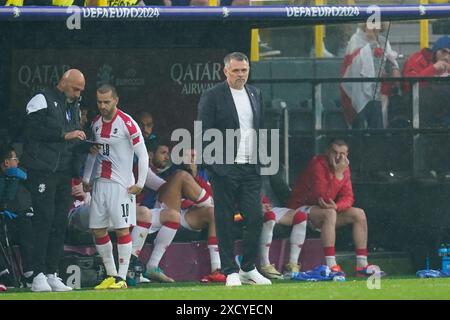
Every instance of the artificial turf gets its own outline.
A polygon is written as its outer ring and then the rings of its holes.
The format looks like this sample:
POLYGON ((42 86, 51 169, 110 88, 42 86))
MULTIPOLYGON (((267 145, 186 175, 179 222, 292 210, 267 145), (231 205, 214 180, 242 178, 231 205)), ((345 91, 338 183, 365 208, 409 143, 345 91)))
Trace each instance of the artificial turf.
POLYGON ((167 284, 152 283, 119 290, 99 290, 85 289, 59 293, 55 292, 43 293, 33 293, 26 289, 13 289, 0 294, 0 300, 8 299, 33 300, 153 300, 281 300, 296 300, 319 299, 331 300, 352 299, 430 299, 445 299, 450 300, 450 278, 426 279, 421 279, 413 277, 399 277, 391 278, 387 277, 381 279, 381 289, 368 289, 366 279, 349 278, 344 282, 304 282, 289 280, 282 280, 276 281, 270 286, 256 286, 244 285, 240 287, 226 287, 222 284, 205 284, 190 282, 167 284))

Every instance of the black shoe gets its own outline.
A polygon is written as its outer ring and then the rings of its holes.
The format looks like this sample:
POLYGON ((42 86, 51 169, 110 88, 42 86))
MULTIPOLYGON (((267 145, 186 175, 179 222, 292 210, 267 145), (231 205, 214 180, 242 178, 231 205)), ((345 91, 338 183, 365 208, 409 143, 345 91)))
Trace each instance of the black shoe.
POLYGON ((20 279, 20 287, 23 288, 31 288, 34 276, 32 275, 28 277, 22 276, 20 279))
POLYGON ((139 276, 145 272, 145 267, 141 261, 140 262, 139 258, 133 255, 132 254, 130 260, 129 269, 127 270, 134 272, 136 276, 139 276))
POLYGON ((141 275, 145 272, 145 267, 139 259, 139 258, 133 255, 131 255, 129 267, 128 269, 126 281, 128 286, 134 286, 140 282, 141 275))

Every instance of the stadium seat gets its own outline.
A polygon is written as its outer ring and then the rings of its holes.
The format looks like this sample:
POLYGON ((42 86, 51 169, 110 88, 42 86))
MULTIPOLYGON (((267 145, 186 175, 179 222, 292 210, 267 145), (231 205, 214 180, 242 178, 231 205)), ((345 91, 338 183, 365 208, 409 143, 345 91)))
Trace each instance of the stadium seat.
POLYGON ((282 128, 283 116, 283 111, 287 106, 286 102, 282 99, 276 98, 271 101, 270 107, 265 109, 264 113, 265 127, 268 129, 282 128))
POLYGON ((267 196, 270 200, 272 205, 278 207, 284 207, 286 204, 291 190, 285 179, 285 170, 284 166, 280 164, 280 168, 276 175, 268 176, 262 176, 262 193, 267 196))
MULTIPOLYGON (((313 130, 314 126, 314 115, 312 110, 308 107, 303 107, 289 108, 289 126, 290 130, 295 131, 307 131, 309 132, 313 130)), ((302 105, 309 105, 304 101, 302 105)))
POLYGON ((333 108, 328 108, 323 110, 322 117, 322 125, 323 129, 349 129, 349 128, 345 120, 344 115, 342 109, 335 107, 333 108))

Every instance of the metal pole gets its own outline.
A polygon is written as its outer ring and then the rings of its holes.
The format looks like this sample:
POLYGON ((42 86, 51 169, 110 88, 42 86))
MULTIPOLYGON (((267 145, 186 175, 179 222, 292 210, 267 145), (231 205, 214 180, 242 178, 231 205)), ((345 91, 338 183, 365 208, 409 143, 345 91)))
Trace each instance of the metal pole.
POLYGON ((284 152, 285 172, 285 179, 287 184, 289 185, 289 116, 287 107, 285 108, 284 109, 284 152))
POLYGON ((414 82, 412 86, 412 111, 413 123, 413 127, 414 129, 418 129, 420 125, 419 120, 419 102, 420 104, 419 95, 419 82, 414 82))
POLYGON ((313 95, 314 99, 313 100, 313 104, 315 115, 315 129, 317 130, 321 130, 322 128, 322 107, 321 88, 322 84, 318 83, 313 85, 313 91, 314 89, 313 95))
MULTIPOLYGON (((323 25, 316 25, 314 29, 315 29, 315 57, 318 58, 323 58, 324 56, 324 45, 323 41, 325 30, 325 26, 323 25)), ((315 0, 316 7, 317 6, 321 6, 324 4, 324 0, 315 0)))
MULTIPOLYGON (((426 19, 422 19, 424 20, 420 20, 420 48, 427 48, 429 45, 429 33, 428 35, 429 21, 426 19)), ((420 4, 422 5, 426 5, 428 4, 428 0, 420 0, 420 4)))

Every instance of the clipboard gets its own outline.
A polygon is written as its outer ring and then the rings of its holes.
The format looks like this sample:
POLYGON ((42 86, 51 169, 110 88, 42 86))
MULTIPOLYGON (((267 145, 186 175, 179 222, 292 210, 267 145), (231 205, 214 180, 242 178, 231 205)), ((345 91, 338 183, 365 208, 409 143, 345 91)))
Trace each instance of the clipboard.
POLYGON ((103 144, 102 143, 91 140, 81 140, 83 141, 79 141, 74 148, 74 151, 78 153, 89 153, 92 146, 103 146, 103 144))

